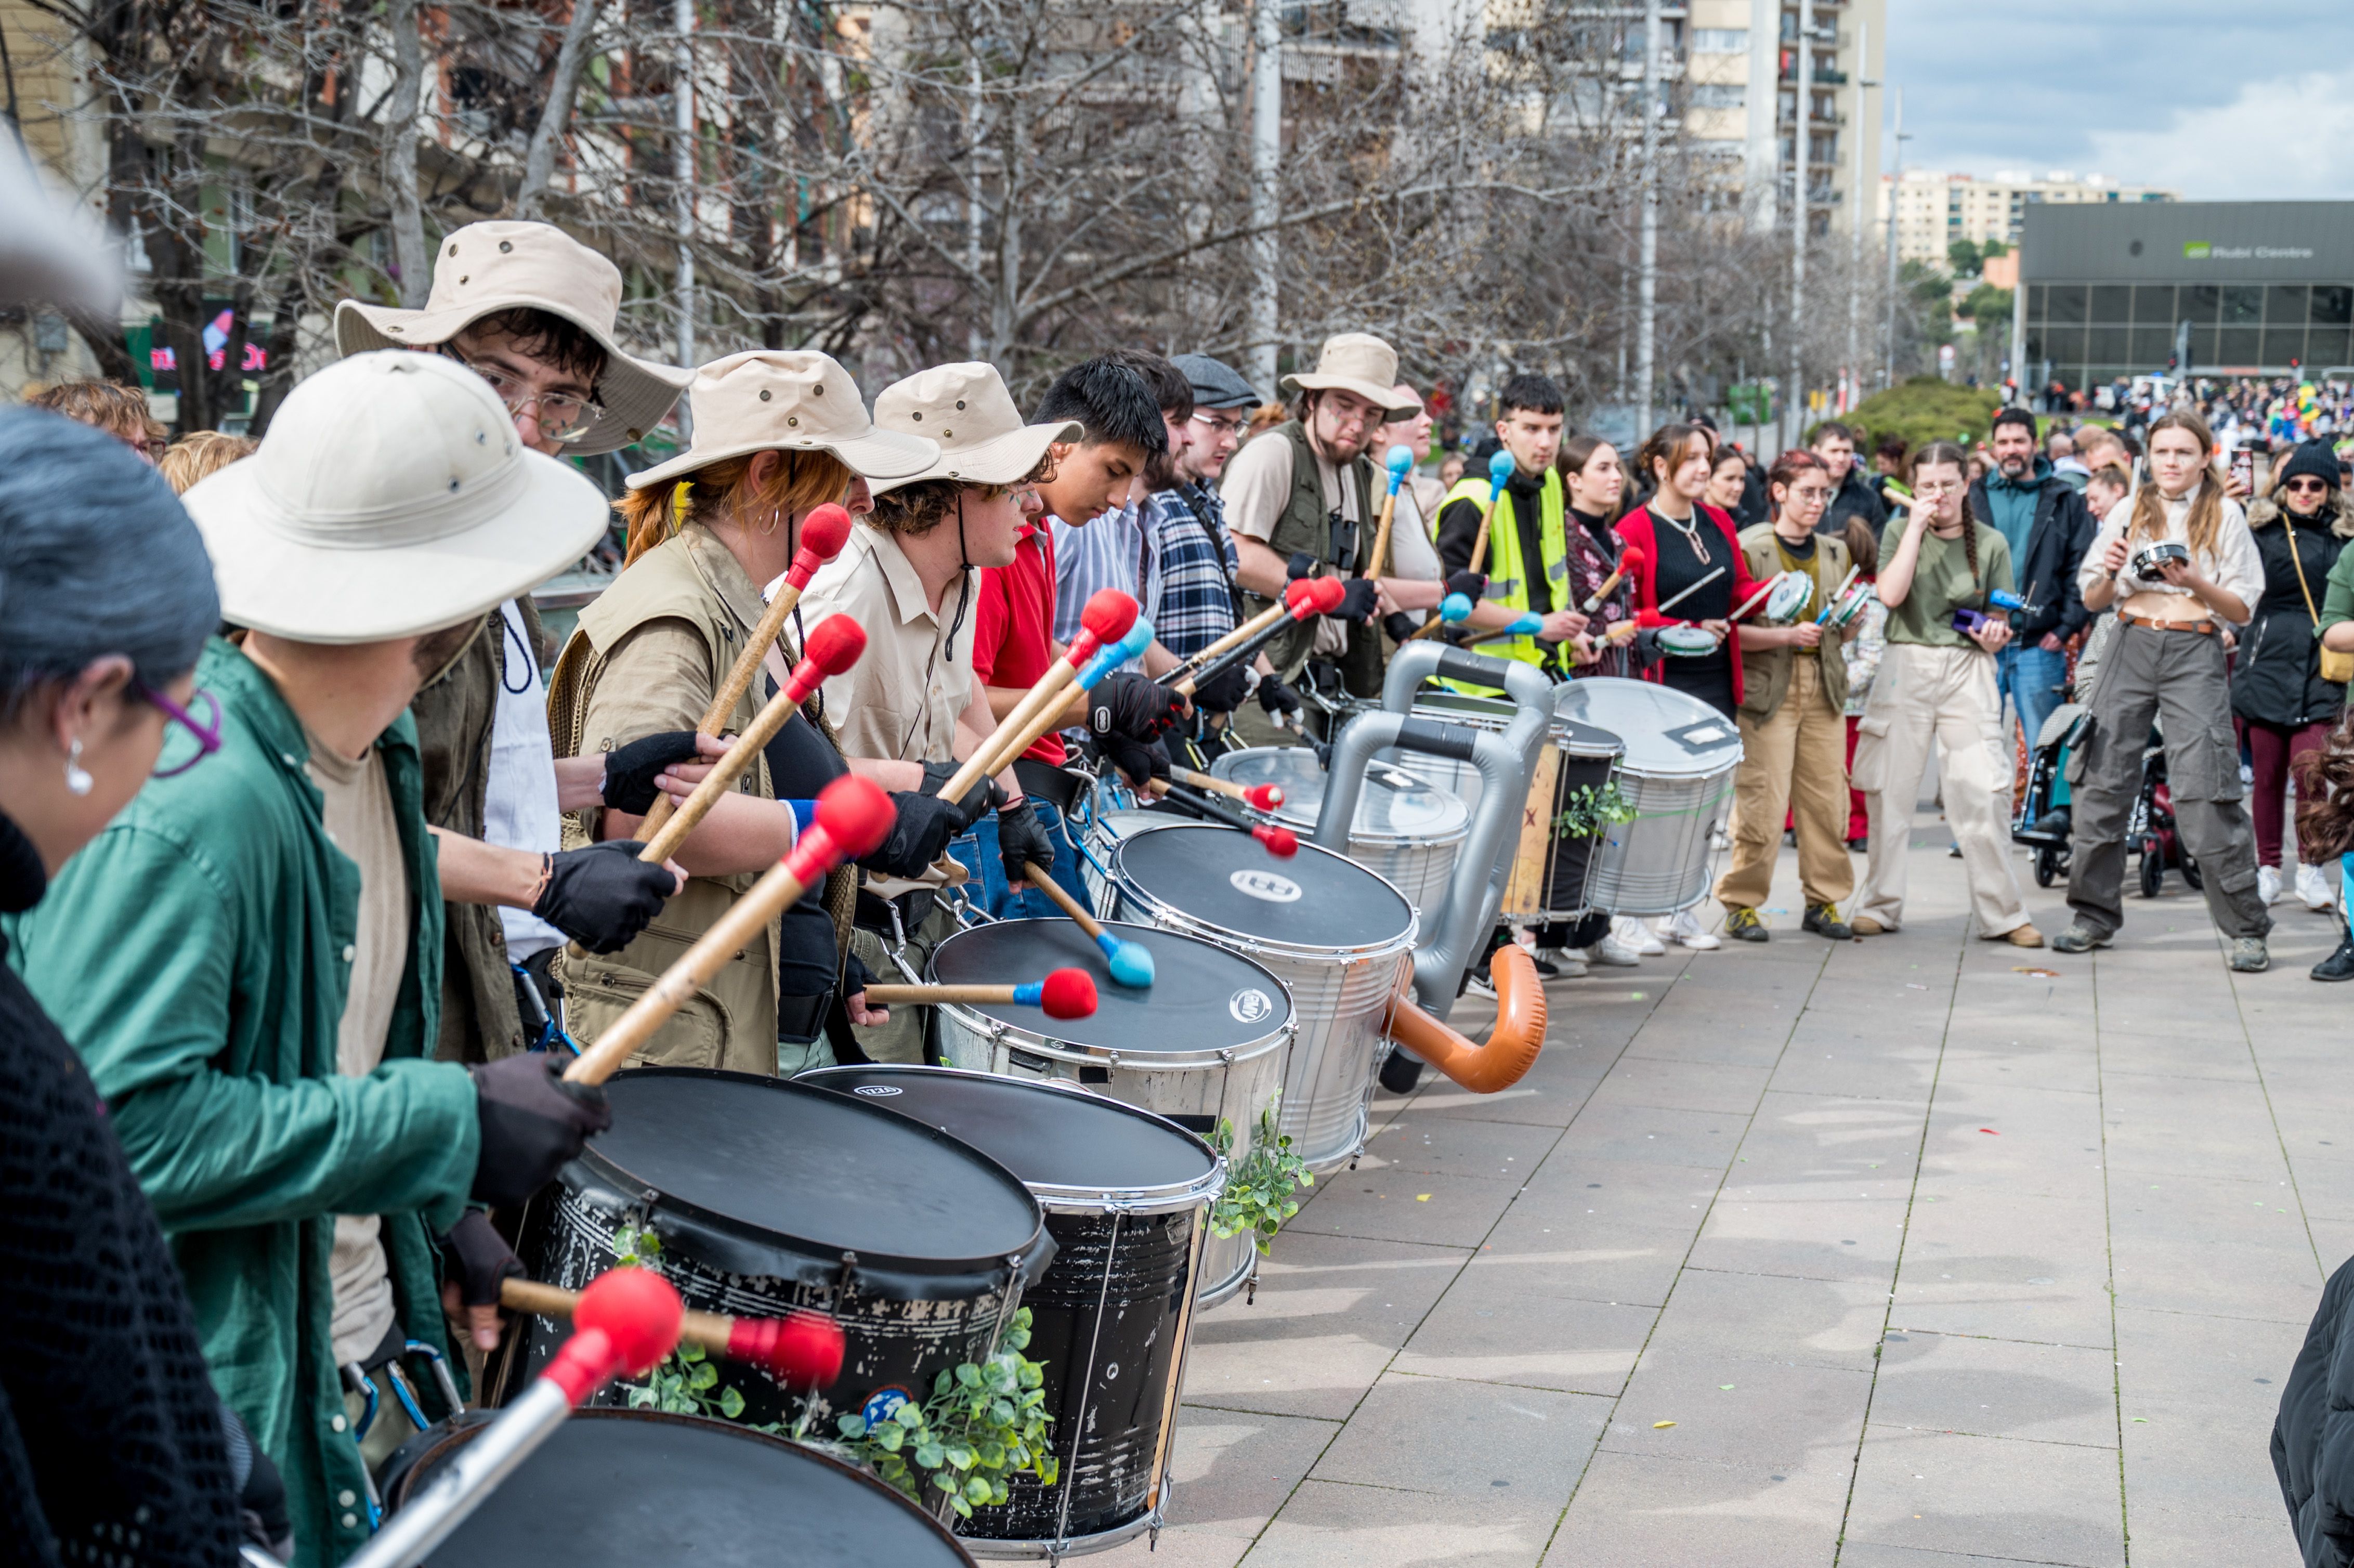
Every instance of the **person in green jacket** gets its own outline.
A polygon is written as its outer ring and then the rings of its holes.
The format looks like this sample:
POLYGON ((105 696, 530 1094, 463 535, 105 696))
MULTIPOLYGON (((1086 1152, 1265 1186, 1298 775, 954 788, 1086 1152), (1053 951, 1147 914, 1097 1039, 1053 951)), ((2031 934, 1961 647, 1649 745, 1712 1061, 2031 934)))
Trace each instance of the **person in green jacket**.
POLYGON ((249 630, 239 646, 215 639, 199 659, 191 711, 218 715, 218 750, 200 768, 150 781, 107 830, 63 867, 46 901, 8 923, 9 961, 79 1052, 171 1244, 216 1386, 284 1475, 301 1563, 339 1563, 367 1539, 369 1487, 339 1372, 347 1362, 375 1370, 413 1339, 440 1350, 443 1309, 462 1316, 479 1344, 495 1343, 498 1281, 516 1266, 475 1203, 519 1203, 610 1121, 601 1092, 560 1083, 550 1057, 530 1054, 472 1068, 432 1061, 444 938, 436 853, 424 817, 411 696, 482 625, 487 609, 574 560, 603 529, 602 497, 564 464, 523 448, 491 388, 454 362, 389 351, 344 360, 294 388, 255 455, 209 476, 183 497, 212 557, 225 618, 249 630))

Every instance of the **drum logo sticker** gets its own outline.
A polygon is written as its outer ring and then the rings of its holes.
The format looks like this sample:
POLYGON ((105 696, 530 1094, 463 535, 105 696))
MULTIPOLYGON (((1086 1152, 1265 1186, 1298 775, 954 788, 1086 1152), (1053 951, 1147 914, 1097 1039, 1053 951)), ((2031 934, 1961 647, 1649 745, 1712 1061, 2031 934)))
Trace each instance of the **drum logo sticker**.
POLYGON ((910 1401, 910 1394, 904 1389, 887 1385, 872 1393, 864 1403, 861 1413, 870 1427, 887 1420, 895 1411, 910 1401))
POLYGON ((857 1096, 870 1097, 889 1097, 897 1096, 905 1092, 896 1086, 876 1085, 863 1085, 854 1088, 852 1092, 857 1096))
POLYGON ((1260 1022, 1270 1016, 1274 1011, 1273 1000, 1262 990, 1256 988, 1245 988, 1233 994, 1229 1000, 1229 1013, 1236 1022, 1247 1024, 1260 1022))
POLYGON ((1239 869, 1230 873, 1230 885, 1246 895, 1267 902, 1283 904, 1297 902, 1303 896, 1303 891, 1298 884, 1275 873, 1258 869, 1239 869))

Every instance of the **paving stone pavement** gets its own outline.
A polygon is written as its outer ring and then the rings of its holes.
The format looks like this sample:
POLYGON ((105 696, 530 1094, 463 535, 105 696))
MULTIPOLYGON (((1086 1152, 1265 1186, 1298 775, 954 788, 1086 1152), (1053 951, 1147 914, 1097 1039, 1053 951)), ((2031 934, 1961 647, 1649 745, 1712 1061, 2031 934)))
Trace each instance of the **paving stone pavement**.
MULTIPOLYGON (((2354 1246, 2354 1074, 2344 992, 2304 973, 2336 940, 2327 917, 2279 905, 2269 974, 2232 976, 2199 899, 2172 876, 2156 903, 2133 897, 2115 948, 2076 959, 1973 939, 1960 868, 1932 810, 1915 822, 1910 916, 1902 934, 1835 947, 1798 931, 1794 858, 1785 850, 1770 944, 1670 956, 1551 986, 1548 1047, 1520 1086, 1480 1097, 1432 1076, 1410 1097, 1383 1097, 1361 1165, 1325 1179, 1274 1245, 1255 1303, 1231 1302, 1200 1321, 1184 1393, 1171 1529, 1095 1560, 1111 1568, 1630 1567, 1712 1564, 1921 1568, 2024 1563, 2202 1568, 2298 1563, 2267 1452, 2278 1392, 2327 1275, 2354 1246)), ((2066 926, 2063 889, 2036 890, 2020 861, 2031 913, 2048 935, 2066 926)))

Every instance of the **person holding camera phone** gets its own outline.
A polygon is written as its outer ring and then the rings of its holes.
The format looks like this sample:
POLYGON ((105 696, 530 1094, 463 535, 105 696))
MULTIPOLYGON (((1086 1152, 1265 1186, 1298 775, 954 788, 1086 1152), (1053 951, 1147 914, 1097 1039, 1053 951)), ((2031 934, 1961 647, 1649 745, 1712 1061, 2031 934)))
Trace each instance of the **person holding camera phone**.
POLYGON ((2254 973, 2270 967, 2265 940, 2272 924, 2258 890, 2254 836, 2241 782, 2221 632, 2247 627, 2265 588, 2265 571, 2244 514, 2212 464, 2211 433, 2195 414, 2175 411, 2153 420, 2147 440, 2149 482, 2108 512, 2084 557, 2077 580, 2087 609, 2116 609, 2116 628, 2084 700, 2090 710, 2089 732, 2069 763, 2073 810, 2069 900, 2075 919, 2052 943, 2058 951, 2078 953, 2109 944, 2121 924, 2126 821, 2140 789, 2143 757, 2154 718, 2162 727, 2168 785, 2179 841, 2200 865, 2210 916, 2231 941, 2230 968, 2254 973))

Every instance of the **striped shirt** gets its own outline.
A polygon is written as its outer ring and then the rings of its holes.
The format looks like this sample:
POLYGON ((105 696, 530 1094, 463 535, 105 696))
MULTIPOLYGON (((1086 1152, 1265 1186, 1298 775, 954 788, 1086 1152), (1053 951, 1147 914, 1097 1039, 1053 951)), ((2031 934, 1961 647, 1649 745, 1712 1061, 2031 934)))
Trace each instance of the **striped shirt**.
MULTIPOLYGON (((1056 641, 1067 647, 1082 630, 1081 616, 1088 598, 1106 588, 1117 589, 1136 599, 1142 617, 1152 621, 1158 631, 1161 578, 1154 548, 1140 524, 1136 507, 1126 506, 1108 511, 1084 525, 1073 525, 1058 518, 1049 518, 1057 573, 1053 631, 1056 641)), ((1140 671, 1142 662, 1136 660, 1122 667, 1140 671)))
POLYGON ((1159 641, 1180 659, 1189 657, 1235 628, 1234 577, 1238 568, 1237 550, 1225 525, 1223 504, 1214 489, 1190 483, 1153 493, 1145 504, 1144 535, 1159 565, 1159 597, 1153 619, 1159 641))

